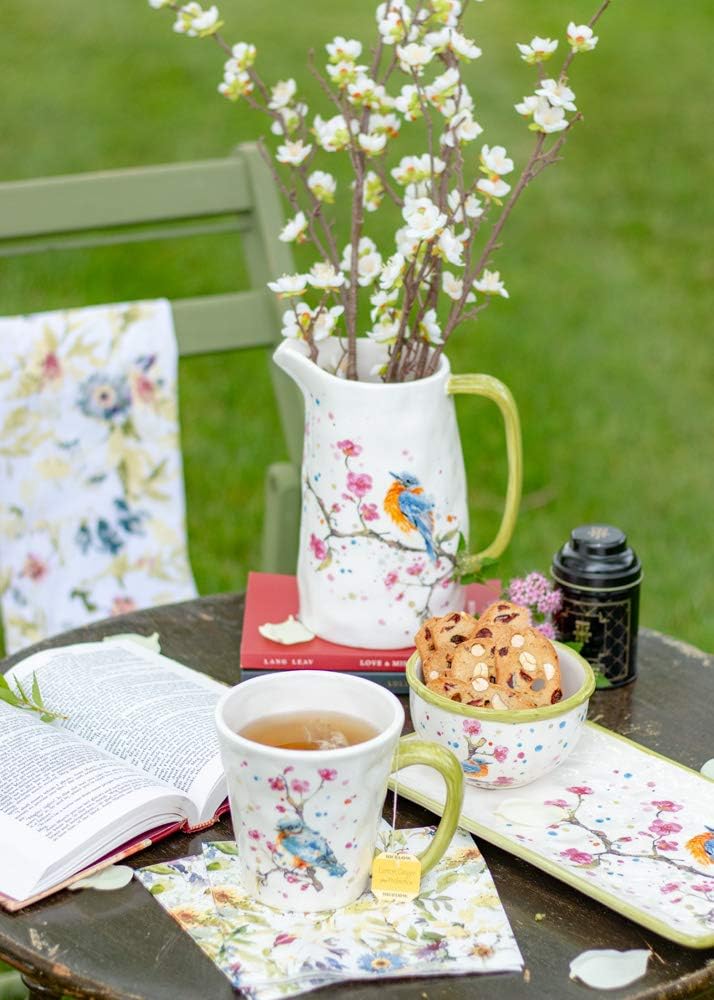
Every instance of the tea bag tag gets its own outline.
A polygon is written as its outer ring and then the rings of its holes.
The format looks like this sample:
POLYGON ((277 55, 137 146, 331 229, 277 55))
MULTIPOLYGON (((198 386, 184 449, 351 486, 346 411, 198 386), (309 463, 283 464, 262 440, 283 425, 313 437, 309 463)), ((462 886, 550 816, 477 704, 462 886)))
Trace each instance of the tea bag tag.
POLYGON ((374 856, 372 868, 371 891, 380 902, 401 902, 411 900, 417 897, 420 889, 421 865, 419 858, 407 851, 386 851, 374 856))

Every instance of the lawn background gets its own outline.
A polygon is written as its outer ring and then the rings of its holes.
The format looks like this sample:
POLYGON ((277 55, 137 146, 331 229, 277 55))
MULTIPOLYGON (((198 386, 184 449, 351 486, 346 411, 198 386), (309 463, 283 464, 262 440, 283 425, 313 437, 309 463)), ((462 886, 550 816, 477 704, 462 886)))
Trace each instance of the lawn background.
MULTIPOLYGON (((497 571, 503 577, 549 566, 551 555, 577 523, 602 520, 625 528, 644 565, 641 622, 711 650, 714 646, 711 498, 712 440, 712 155, 709 46, 714 14, 711 4, 630 4, 616 0, 599 25, 600 46, 575 60, 570 79, 585 119, 566 145, 564 162, 549 170, 528 190, 507 228, 498 264, 512 298, 494 302, 477 324, 461 329, 448 349, 455 371, 487 371, 508 382, 521 408, 525 461, 524 500, 516 534, 497 571)), ((154 12, 141 0, 89 5, 79 0, 5 0, 0 56, 2 85, 1 180, 219 156, 265 129, 262 120, 216 95, 223 59, 213 43, 174 35, 167 11, 154 12)), ((263 469, 284 454, 274 414, 264 351, 235 359, 192 359, 181 366, 191 556, 201 593, 241 588, 259 557, 263 469)), ((2 264, 0 314, 145 296, 196 294, 233 288, 244 272, 232 237, 188 241, 175 250, 163 245, 2 264)), ((490 0, 471 6, 466 27, 485 52, 467 71, 486 143, 503 142, 521 166, 533 140, 511 105, 532 90, 532 70, 517 58, 514 43, 538 34, 562 38, 567 20, 586 21, 596 0, 490 0)), ((294 75, 314 109, 328 112, 305 68, 305 51, 339 34, 372 39, 373 0, 338 5, 326 0, 226 2, 221 5, 227 39, 255 42, 263 75, 270 81, 294 75)), ((489 403, 472 399, 459 405, 470 490, 474 547, 488 543, 497 526, 504 481, 502 431, 489 403)), ((390 213, 379 213, 367 230, 378 239, 390 232, 390 213)), ((420 142, 408 141, 408 125, 400 142, 404 153, 422 151, 420 142)))

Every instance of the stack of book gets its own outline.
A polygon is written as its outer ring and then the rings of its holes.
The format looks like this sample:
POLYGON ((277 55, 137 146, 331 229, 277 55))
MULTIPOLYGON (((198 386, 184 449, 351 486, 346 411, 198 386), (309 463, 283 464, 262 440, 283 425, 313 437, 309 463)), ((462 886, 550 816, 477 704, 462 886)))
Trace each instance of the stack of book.
MULTIPOLYGON (((358 648, 335 644, 316 637, 308 642, 286 645, 265 638, 259 631, 261 624, 282 622, 292 615, 299 618, 299 604, 297 582, 295 576, 251 572, 248 577, 245 612, 240 653, 241 677, 246 679, 270 672, 298 669, 319 669, 345 671, 377 682, 397 693, 406 693, 408 689, 404 673, 407 660, 414 651, 414 647, 387 650, 358 648)), ((500 582, 495 580, 482 584, 472 584, 466 587, 466 610, 476 615, 500 596, 500 582)))

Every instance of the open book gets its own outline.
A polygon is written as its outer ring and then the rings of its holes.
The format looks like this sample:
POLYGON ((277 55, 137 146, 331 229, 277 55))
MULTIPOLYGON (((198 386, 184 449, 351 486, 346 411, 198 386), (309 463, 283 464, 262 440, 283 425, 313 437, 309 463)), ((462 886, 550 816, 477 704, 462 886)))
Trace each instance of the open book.
POLYGON ((30 690, 35 673, 46 706, 68 717, 46 724, 34 713, 0 703, 0 905, 14 910, 67 883, 72 876, 97 862, 111 863, 178 828, 195 828, 213 823, 227 793, 214 724, 214 708, 225 686, 129 640, 74 645, 38 652, 19 663, 7 674, 30 690))

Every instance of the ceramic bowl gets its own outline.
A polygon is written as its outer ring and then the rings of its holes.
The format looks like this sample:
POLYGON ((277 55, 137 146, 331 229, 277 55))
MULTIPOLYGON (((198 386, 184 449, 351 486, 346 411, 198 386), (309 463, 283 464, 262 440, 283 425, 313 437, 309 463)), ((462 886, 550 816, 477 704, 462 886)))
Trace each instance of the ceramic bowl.
POLYGON ((408 661, 406 671, 410 692, 410 710, 415 731, 419 737, 440 743, 454 752, 461 764, 466 782, 482 788, 517 787, 531 782, 553 770, 571 753, 576 744, 586 717, 589 699, 595 687, 595 678, 590 665, 570 647, 556 642, 561 670, 563 698, 558 704, 533 709, 501 711, 474 707, 455 702, 429 690, 423 682, 420 657, 415 653, 408 661))

